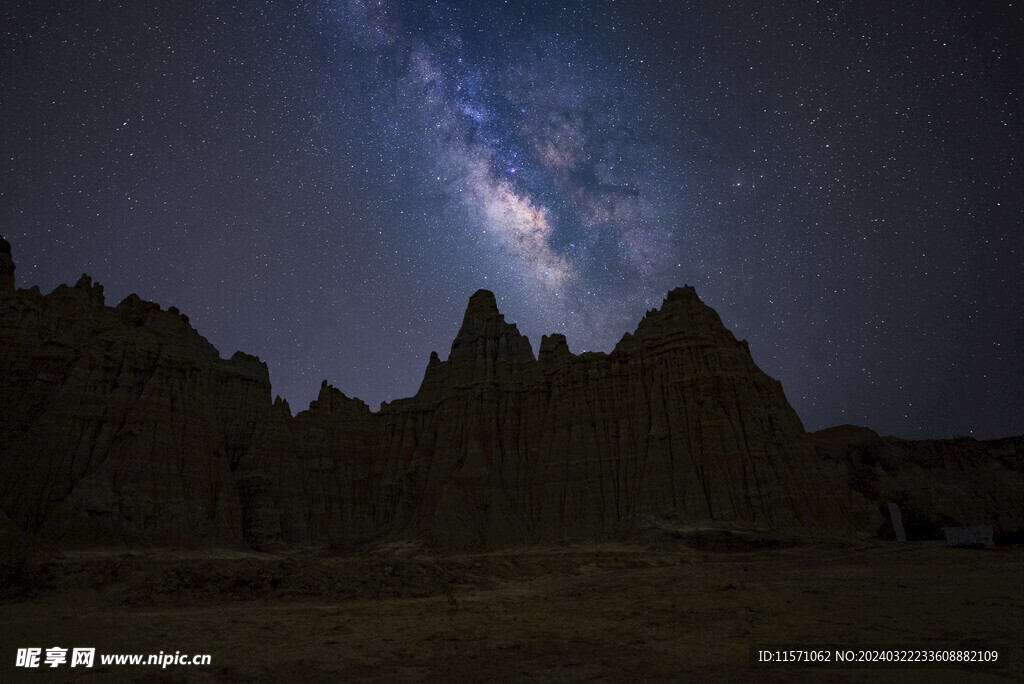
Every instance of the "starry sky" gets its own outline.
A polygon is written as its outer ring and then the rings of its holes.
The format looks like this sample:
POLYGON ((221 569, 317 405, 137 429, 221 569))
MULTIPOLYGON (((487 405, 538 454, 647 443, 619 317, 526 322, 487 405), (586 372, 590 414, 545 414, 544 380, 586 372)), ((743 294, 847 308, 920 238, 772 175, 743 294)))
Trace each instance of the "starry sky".
POLYGON ((784 389, 809 430, 850 422, 908 438, 1024 434, 1024 174, 1021 167, 1024 13, 1020 2, 645 2, 159 1, 5 2, 0 12, 1 231, 13 245, 18 287, 53 288, 86 272, 104 285, 111 306, 130 293, 180 309, 225 357, 240 348, 268 362, 274 389, 299 410, 315 397, 322 379, 371 404, 415 394, 432 349, 446 357, 470 294, 481 287, 495 291, 501 311, 538 345, 541 334, 564 332, 573 351, 608 350, 674 287, 691 283, 784 389))

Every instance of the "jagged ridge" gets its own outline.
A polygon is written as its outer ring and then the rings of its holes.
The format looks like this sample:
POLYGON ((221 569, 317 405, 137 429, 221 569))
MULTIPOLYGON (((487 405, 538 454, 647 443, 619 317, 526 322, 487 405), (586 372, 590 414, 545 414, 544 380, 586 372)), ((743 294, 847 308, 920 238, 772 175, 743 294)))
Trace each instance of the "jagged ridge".
POLYGON ((572 354, 562 335, 544 336, 536 358, 528 341, 498 310, 493 292, 474 293, 446 361, 433 352, 416 396, 384 404, 377 412, 324 383, 316 401, 295 417, 282 399, 273 400, 265 363, 239 352, 227 361, 177 313, 131 295, 114 308, 105 306, 102 289, 86 276, 47 295, 13 287, 14 265, 5 242, 0 247, 0 351, 0 508, 24 530, 64 545, 128 544, 223 545, 329 542, 343 545, 386 536, 420 536, 449 547, 489 546, 571 538, 611 539, 648 525, 708 523, 847 535, 863 524, 867 498, 847 485, 847 467, 838 460, 819 458, 778 383, 756 368, 745 342, 737 341, 691 287, 675 289, 608 353, 572 354))

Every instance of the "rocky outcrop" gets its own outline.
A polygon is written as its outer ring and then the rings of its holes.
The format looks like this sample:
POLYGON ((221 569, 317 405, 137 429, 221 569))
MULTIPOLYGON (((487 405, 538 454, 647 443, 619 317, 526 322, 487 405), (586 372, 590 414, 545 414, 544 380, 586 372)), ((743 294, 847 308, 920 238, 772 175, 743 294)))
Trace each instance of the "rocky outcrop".
POLYGON ((529 342, 498 313, 492 294, 482 290, 473 296, 447 362, 433 354, 417 396, 383 406, 378 416, 383 423, 378 459, 391 465, 395 473, 389 506, 398 512, 389 527, 424 532, 443 543, 467 546, 575 538, 607 538, 620 535, 651 519, 824 531, 851 530, 864 502, 835 486, 835 472, 817 461, 798 418, 785 399, 781 386, 756 367, 744 342, 737 341, 690 287, 671 291, 661 308, 649 312, 633 335, 626 335, 611 353, 571 354, 563 336, 544 337, 535 360, 529 342))
POLYGON ((240 352, 227 361, 174 309, 167 311, 132 294, 116 307, 105 307, 103 289, 84 275, 74 287, 61 286, 45 297, 35 289, 0 295, 0 481, 0 506, 21 529, 65 546, 90 546, 110 544, 242 544, 240 503, 232 474, 268 404, 270 387, 265 364, 240 352))
POLYGON ((865 505, 858 495, 838 489, 835 464, 818 462, 795 413, 786 401, 780 385, 755 367, 745 343, 737 341, 690 287, 671 292, 661 309, 649 312, 634 334, 626 336, 611 354, 572 355, 563 336, 544 337, 536 359, 528 340, 501 316, 491 292, 474 293, 446 362, 432 353, 417 396, 383 405, 377 414, 325 384, 317 401, 292 420, 283 406, 268 416, 236 474, 247 515, 246 537, 256 544, 328 539, 335 543, 354 543, 386 534, 424 536, 445 547, 465 548, 572 538, 613 539, 652 521, 787 529, 808 532, 852 532, 865 505))
MULTIPOLYGON (((648 526, 706 525, 843 535, 876 528, 878 492, 863 484, 847 455, 817 452, 778 383, 756 367, 747 349, 690 287, 676 289, 609 353, 573 354, 561 334, 542 338, 536 358, 528 339, 502 317, 492 292, 474 293, 446 360, 432 352, 416 396, 384 404, 377 413, 324 382, 316 401, 295 416, 281 398, 272 401, 266 364, 240 352, 226 360, 177 312, 131 295, 115 307, 105 306, 103 288, 84 275, 74 287, 61 286, 50 294, 4 286, 0 298, 0 508, 22 533, 64 546, 123 544, 207 545, 352 544, 394 536, 425 538, 445 548, 464 548, 562 540, 618 538, 648 526)), ((977 456, 977 500, 997 509, 1014 504, 1019 517, 1020 489, 982 492, 989 462, 977 456)), ((0 251, 0 275, 14 274, 9 248, 0 251)), ((888 488, 918 476, 907 464, 904 479, 878 480, 888 488)), ((963 468, 962 462, 944 454, 941 468, 963 468)))
POLYGON ((893 533, 886 506, 889 501, 899 504, 908 539, 943 539, 942 526, 993 525, 998 538, 1021 538, 1024 527, 1024 437, 980 441, 969 437, 941 440, 906 440, 894 437, 882 437, 870 429, 852 426, 840 426, 811 434, 820 458, 831 461, 843 469, 846 488, 862 495, 869 503, 867 524, 878 536, 891 537, 893 533))
POLYGON ((387 530, 387 519, 378 508, 379 490, 390 482, 386 470, 376 460, 376 421, 365 403, 357 399, 351 399, 324 381, 317 400, 312 401, 309 409, 292 417, 286 402, 278 399, 258 427, 251 448, 235 471, 244 511, 244 534, 250 543, 260 548, 279 542, 315 542, 365 541, 387 530))
POLYGON ((12 293, 15 289, 15 281, 14 277, 15 265, 12 258, 11 247, 10 243, 0 235, 0 292, 5 292, 12 293))

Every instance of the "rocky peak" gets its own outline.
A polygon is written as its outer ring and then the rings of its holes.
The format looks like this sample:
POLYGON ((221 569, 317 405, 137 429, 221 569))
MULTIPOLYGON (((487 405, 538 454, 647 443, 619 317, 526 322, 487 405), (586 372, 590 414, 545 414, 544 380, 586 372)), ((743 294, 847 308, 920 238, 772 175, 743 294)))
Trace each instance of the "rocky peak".
POLYGON ((368 406, 362 401, 357 398, 350 398, 338 389, 328 384, 326 380, 323 379, 319 393, 318 398, 310 403, 309 411, 314 413, 343 414, 357 417, 368 416, 370 412, 368 406))
POLYGON ((563 359, 572 356, 567 344, 565 336, 561 334, 543 335, 538 355, 538 360, 542 363, 547 363, 563 359))
POLYGON ((99 283, 94 283, 91 278, 84 272, 74 287, 79 290, 84 291, 92 302, 102 305, 105 303, 104 290, 103 286, 99 283))
POLYGON ((693 286, 685 285, 684 286, 675 288, 669 291, 666 296, 665 303, 674 302, 701 302, 693 286))
POLYGON ((289 403, 279 395, 276 395, 272 406, 274 410, 278 411, 284 416, 290 419, 292 415, 289 403))
POLYGON ((117 305, 116 309, 119 313, 123 322, 139 327, 143 326, 151 313, 161 311, 158 304, 141 299, 138 295, 132 293, 126 297, 117 305))
MULTIPOLYGON (((258 357, 238 350, 230 358, 228 362, 232 368, 238 375, 248 377, 255 379, 269 387, 270 385, 268 366, 258 357)), ((179 317, 184 319, 187 323, 187 318, 179 314, 179 317)))
POLYGON ((689 285, 669 291, 660 308, 648 311, 632 336, 626 335, 619 345, 629 345, 674 337, 716 339, 735 342, 735 339, 722 322, 719 316, 713 309, 702 302, 693 287, 689 285))
POLYGON ((14 271, 15 273, 15 264, 12 257, 11 246, 9 242, 2 236, 0 236, 0 292, 14 292, 15 288, 14 271))
POLYGON ((487 290, 478 290, 470 298, 460 331, 453 342, 448 361, 455 380, 460 382, 487 379, 514 372, 520 372, 535 361, 528 338, 520 334, 516 325, 507 323, 504 317, 498 310, 494 294, 487 290))
POLYGON ((693 287, 688 285, 683 287, 678 287, 668 292, 660 308, 648 311, 645 320, 673 319, 677 322, 682 322, 687 319, 704 318, 710 311, 713 315, 714 311, 701 300, 693 287))
POLYGON ((503 316, 498 309, 494 293, 488 290, 479 289, 470 297, 464 317, 463 324, 463 328, 471 326, 476 322, 496 318, 503 320, 503 316))
POLYGON ((524 340, 532 359, 532 351, 525 337, 519 334, 516 324, 508 324, 498 309, 494 294, 490 291, 480 289, 470 297, 460 330, 453 344, 453 351, 459 346, 460 340, 464 341, 479 337, 492 338, 515 338, 524 340))
POLYGON ((428 394, 435 394, 443 387, 448 376, 449 364, 441 361, 436 351, 431 351, 429 359, 420 388, 417 393, 417 396, 428 394))

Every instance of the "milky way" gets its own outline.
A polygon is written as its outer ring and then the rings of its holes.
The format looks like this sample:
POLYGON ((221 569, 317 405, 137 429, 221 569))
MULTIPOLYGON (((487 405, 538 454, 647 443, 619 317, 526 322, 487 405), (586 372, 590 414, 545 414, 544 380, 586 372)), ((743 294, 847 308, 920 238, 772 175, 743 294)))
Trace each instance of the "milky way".
POLYGON ((221 2, 5 3, 2 13, 2 229, 13 245, 19 286, 38 284, 46 291, 87 271, 115 303, 131 292, 182 311, 227 356, 239 348, 267 360, 275 390, 303 409, 324 379, 373 405, 415 392, 432 349, 445 357, 469 295, 481 286, 495 291, 501 311, 537 344, 542 333, 564 332, 573 351, 608 350, 674 287, 691 283, 783 387, 809 429, 850 422, 909 437, 1024 433, 1024 287, 1021 61, 1022 11, 1011 4, 956 8, 935 3, 675 2, 221 2))
POLYGON ((376 74, 372 83, 382 96, 382 134, 396 140, 406 130, 423 131, 411 144, 428 148, 434 164, 435 181, 452 203, 464 211, 462 239, 480 245, 485 268, 498 277, 502 294, 532 301, 534 314, 553 328, 567 328, 578 344, 605 346, 611 341, 606 328, 595 332, 594 316, 608 308, 607 293, 618 303, 631 294, 644 293, 648 304, 647 277, 674 257, 653 247, 656 234, 669 235, 675 228, 666 207, 677 206, 678 192, 659 197, 639 189, 643 179, 671 175, 659 164, 655 146, 642 144, 635 127, 639 118, 623 104, 630 90, 599 45, 565 50, 555 28, 536 25, 506 28, 453 6, 431 5, 417 12, 411 4, 353 1, 334 17, 343 35, 363 50, 364 67, 376 74), (479 48, 491 42, 514 44, 524 59, 504 61, 479 48), (476 45, 463 38, 467 24, 477 29, 476 45), (607 272, 613 271, 622 287, 608 281, 607 272))

